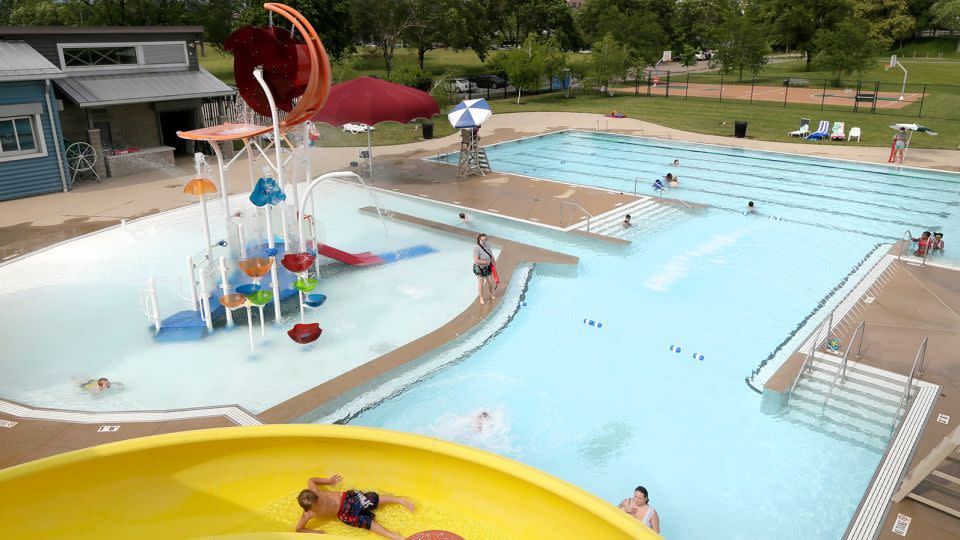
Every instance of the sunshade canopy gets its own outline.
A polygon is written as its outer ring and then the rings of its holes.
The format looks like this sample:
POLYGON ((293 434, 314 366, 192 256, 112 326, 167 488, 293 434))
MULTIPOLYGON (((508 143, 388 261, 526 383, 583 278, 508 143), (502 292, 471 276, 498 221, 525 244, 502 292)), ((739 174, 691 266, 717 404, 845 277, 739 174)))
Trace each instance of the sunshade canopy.
POLYGON ((489 105, 483 98, 478 99, 465 100, 454 107, 448 115, 448 119, 453 127, 458 128, 470 128, 478 126, 492 116, 492 111, 489 105))
POLYGON ((371 125, 387 121, 406 123, 417 118, 430 118, 440 112, 437 102, 427 93, 413 88, 371 77, 362 77, 333 86, 327 103, 312 119, 316 122, 322 122, 338 127, 348 123, 360 123, 371 125))

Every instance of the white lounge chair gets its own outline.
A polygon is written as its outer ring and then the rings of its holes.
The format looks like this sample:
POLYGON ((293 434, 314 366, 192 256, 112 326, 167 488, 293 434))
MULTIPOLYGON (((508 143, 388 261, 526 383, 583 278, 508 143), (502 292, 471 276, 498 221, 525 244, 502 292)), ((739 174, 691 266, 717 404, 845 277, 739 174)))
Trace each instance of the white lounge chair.
POLYGON ((845 122, 839 121, 834 123, 833 128, 830 135, 830 140, 838 140, 842 141, 846 139, 845 128, 845 122))
POLYGON ((364 133, 375 130, 375 128, 362 123, 348 123, 343 125, 343 130, 350 133, 355 134, 359 134, 364 133))
POLYGON ((830 128, 830 122, 826 120, 821 120, 816 131, 807 135, 804 139, 818 140, 822 140, 828 137, 830 128))
POLYGON ((861 128, 857 127, 852 127, 848 135, 846 140, 848 141, 854 138, 854 136, 857 140, 857 142, 860 142, 861 136, 861 128))
POLYGON ((800 125, 799 129, 788 133, 788 136, 795 137, 802 137, 806 136, 809 132, 810 127, 809 124, 810 123, 809 119, 801 118, 800 125))

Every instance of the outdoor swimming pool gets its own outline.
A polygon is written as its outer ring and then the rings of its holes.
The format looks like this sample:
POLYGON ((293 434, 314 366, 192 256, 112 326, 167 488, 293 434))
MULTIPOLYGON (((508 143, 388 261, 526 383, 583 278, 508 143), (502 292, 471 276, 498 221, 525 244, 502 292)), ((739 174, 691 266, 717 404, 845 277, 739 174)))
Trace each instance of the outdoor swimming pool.
MULTIPOLYGON (((490 162, 494 170, 604 188, 632 193, 636 185, 639 194, 653 195, 652 182, 670 172, 680 177, 680 188, 668 191, 667 196, 742 212, 748 200, 754 200, 761 214, 813 225, 877 236, 889 241, 900 239, 908 228, 918 237, 925 230, 943 232, 948 247, 952 238, 960 239, 960 175, 943 172, 852 162, 584 131, 565 131, 486 147, 490 162), (674 159, 680 159, 680 167, 670 166, 674 159)), ((811 149, 822 143, 808 142, 811 149)), ((944 257, 951 257, 949 247, 944 257)))

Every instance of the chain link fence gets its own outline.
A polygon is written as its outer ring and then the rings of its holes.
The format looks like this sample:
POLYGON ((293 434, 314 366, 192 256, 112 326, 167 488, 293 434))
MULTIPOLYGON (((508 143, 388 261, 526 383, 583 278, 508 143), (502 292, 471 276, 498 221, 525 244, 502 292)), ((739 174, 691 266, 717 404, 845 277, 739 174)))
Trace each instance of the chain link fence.
POLYGON ((719 73, 694 73, 674 74, 668 71, 645 70, 633 81, 628 80, 613 88, 616 93, 687 100, 693 99, 723 102, 779 104, 784 107, 818 108, 825 111, 859 112, 917 118, 960 119, 960 85, 913 83, 887 83, 871 80, 835 80, 809 78, 802 75, 778 76, 742 76, 719 73))

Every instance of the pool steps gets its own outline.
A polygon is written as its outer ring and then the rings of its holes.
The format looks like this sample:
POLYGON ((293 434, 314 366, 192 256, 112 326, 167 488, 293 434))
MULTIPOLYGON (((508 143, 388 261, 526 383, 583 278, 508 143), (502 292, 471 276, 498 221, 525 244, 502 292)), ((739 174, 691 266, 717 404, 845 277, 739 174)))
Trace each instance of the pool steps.
MULTIPOLYGON (((891 434, 900 399, 906 384, 906 377, 876 369, 853 361, 848 361, 845 382, 838 381, 827 407, 823 406, 840 366, 840 358, 824 352, 816 352, 810 369, 800 379, 792 395, 785 413, 786 418, 828 433, 857 441, 860 445, 881 453, 886 449, 891 434)), ((901 410, 896 422, 900 422, 907 411, 901 410)), ((919 387, 916 383, 910 394, 915 397, 919 387)))
POLYGON ((662 219, 680 216, 684 213, 671 205, 660 203, 655 198, 644 196, 634 201, 592 218, 589 223, 589 231, 587 221, 583 221, 573 226, 575 230, 586 231, 596 234, 618 238, 624 237, 631 229, 623 227, 622 223, 626 214, 630 214, 633 227, 657 223, 662 219))

